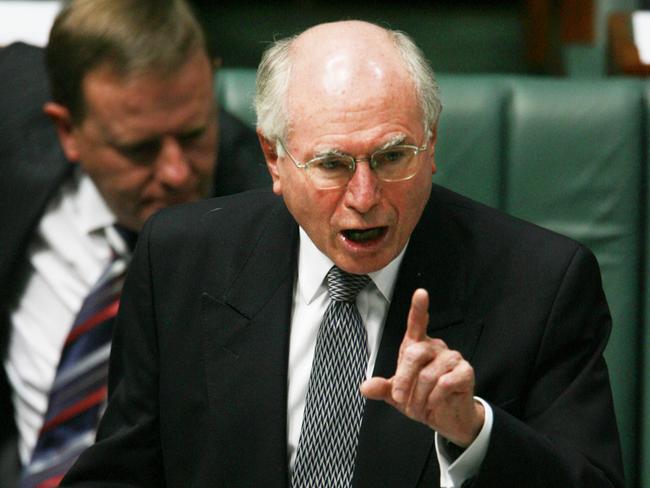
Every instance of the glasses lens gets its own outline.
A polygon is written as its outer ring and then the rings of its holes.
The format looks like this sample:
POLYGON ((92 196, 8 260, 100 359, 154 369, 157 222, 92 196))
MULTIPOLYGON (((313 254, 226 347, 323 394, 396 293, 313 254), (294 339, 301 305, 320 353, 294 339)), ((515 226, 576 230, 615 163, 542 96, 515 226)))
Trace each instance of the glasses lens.
POLYGON ((377 175, 380 179, 390 181, 404 179, 413 175, 417 170, 415 155, 417 151, 415 147, 401 146, 397 146, 375 152, 372 156, 372 164, 377 175))
POLYGON ((315 185, 320 188, 334 188, 346 185, 352 174, 352 170, 354 163, 351 157, 341 156, 326 156, 328 157, 319 158, 312 160, 309 165, 309 173, 315 185))

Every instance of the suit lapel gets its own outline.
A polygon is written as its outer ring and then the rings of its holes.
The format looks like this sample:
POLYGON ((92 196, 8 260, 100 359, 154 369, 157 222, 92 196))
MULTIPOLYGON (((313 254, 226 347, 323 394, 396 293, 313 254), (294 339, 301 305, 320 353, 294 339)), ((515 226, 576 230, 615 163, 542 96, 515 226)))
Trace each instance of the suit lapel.
POLYGON ((7 162, 0 192, 0 233, 3 237, 0 244, 0 279, 4 284, 13 270, 18 258, 24 251, 29 236, 37 224, 54 192, 59 188, 64 178, 68 176, 74 167, 66 160, 62 153, 54 130, 43 116, 43 120, 34 121, 35 127, 28 131, 29 139, 21 133, 13 136, 22 138, 10 147, 15 147, 15 153, 7 155, 7 162), (36 141, 32 141, 32 136, 36 141))
POLYGON ((284 207, 280 204, 259 226, 256 243, 241 270, 223 293, 213 292, 203 294, 204 352, 209 401, 218 442, 229 442, 223 453, 226 459, 222 460, 222 486, 254 486, 287 487, 286 399, 288 344, 296 254, 297 226, 284 207))
MULTIPOLYGON (((449 216, 431 200, 411 238, 400 269, 385 325, 373 375, 387 377, 394 375, 398 352, 406 327, 406 320, 413 291, 420 287, 428 289, 430 298, 430 320, 427 332, 430 337, 437 337, 446 342, 450 348, 458 350, 467 360, 471 359, 482 325, 464 317, 465 305, 465 266, 459 230, 449 216)), ((367 401, 364 413, 357 456, 355 476, 355 487, 398 486, 408 488, 417 486, 422 477, 438 482, 439 474, 435 455, 434 432, 424 425, 411 420, 383 402, 367 401)))

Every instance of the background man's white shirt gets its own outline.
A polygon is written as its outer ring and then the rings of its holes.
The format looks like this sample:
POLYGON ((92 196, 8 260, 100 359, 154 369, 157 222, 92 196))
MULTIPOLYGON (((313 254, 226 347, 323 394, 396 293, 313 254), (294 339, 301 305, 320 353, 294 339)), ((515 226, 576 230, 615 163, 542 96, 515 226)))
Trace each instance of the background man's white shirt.
POLYGON ((10 315, 12 327, 8 353, 3 363, 13 390, 12 398, 19 435, 19 454, 23 464, 29 461, 47 410, 48 398, 64 343, 83 301, 110 261, 114 251, 128 259, 129 250, 113 226, 117 221, 89 177, 76 168, 74 176, 63 185, 59 194, 52 200, 39 224, 27 250, 27 280, 24 292, 12 309, 10 315))

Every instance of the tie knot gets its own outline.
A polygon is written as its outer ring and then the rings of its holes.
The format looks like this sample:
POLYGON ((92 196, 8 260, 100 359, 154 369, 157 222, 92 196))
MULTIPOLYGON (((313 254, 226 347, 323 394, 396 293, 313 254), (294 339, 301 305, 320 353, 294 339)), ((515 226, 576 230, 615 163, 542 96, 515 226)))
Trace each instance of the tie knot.
POLYGON ((369 275, 360 275, 348 273, 333 265, 327 275, 327 284, 331 299, 334 301, 349 302, 354 302, 359 292, 369 283, 370 279, 369 275))
POLYGON ((133 252, 137 241, 138 235, 137 233, 125 227, 120 224, 115 224, 114 226, 119 235, 121 236, 130 251, 133 252))

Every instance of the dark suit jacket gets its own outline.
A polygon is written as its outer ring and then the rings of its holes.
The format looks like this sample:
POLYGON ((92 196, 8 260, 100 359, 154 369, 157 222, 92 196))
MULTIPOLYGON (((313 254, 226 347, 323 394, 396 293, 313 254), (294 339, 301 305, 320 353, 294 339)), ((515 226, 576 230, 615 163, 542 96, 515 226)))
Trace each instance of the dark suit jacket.
MULTIPOLYGON (((150 220, 140 238, 125 288, 113 346, 109 406, 100 426, 98 443, 85 452, 64 482, 64 486, 287 487, 286 414, 288 343, 298 238, 297 226, 281 200, 268 191, 242 194, 164 210, 150 220)), ((471 362, 476 372, 476 393, 493 405, 495 417, 488 453, 473 487, 623 487, 622 466, 607 370, 602 355, 612 325, 593 254, 574 241, 504 215, 434 185, 432 196, 413 234, 400 269, 373 374, 392 376, 413 290, 426 287, 431 296, 429 336, 441 338, 471 362)), ((382 402, 366 402, 355 469, 354 487, 436 487, 440 481, 432 430, 407 418, 382 402)))
MULTIPOLYGON (((42 112, 42 105, 50 99, 47 77, 44 67, 43 49, 19 43, 0 49, 0 357, 5 357, 9 336, 9 326, 6 313, 9 303, 19 295, 22 288, 22 277, 17 275, 25 258, 24 252, 47 205, 62 183, 71 173, 73 166, 64 158, 53 125, 42 112)), ((219 110, 220 140, 214 195, 224 195, 271 184, 255 132, 223 110, 219 110)), ((15 427, 9 387, 3 368, 0 368, 0 488, 9 476, 4 466, 15 466, 17 459, 15 455, 15 427)))

